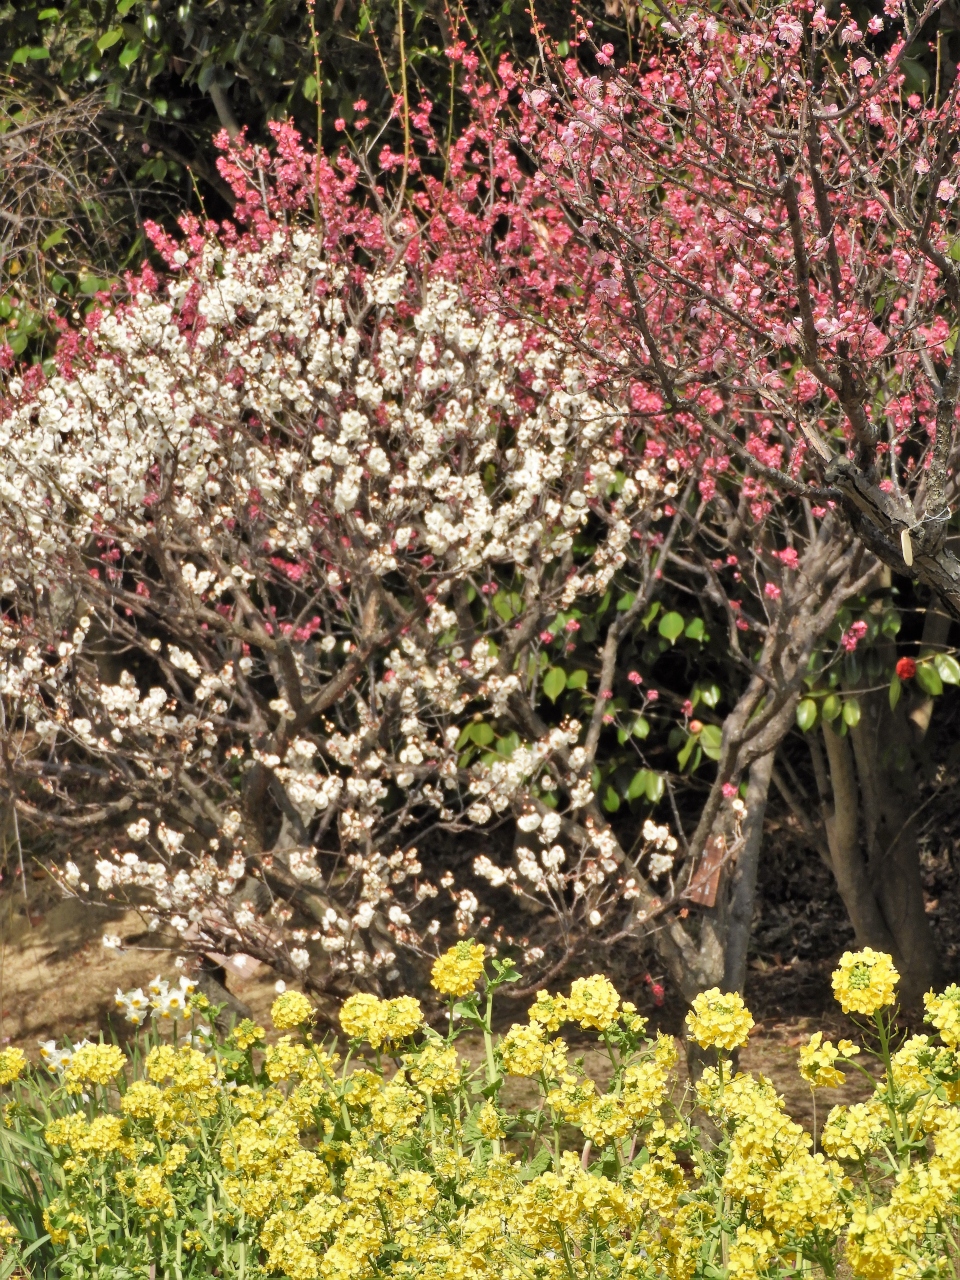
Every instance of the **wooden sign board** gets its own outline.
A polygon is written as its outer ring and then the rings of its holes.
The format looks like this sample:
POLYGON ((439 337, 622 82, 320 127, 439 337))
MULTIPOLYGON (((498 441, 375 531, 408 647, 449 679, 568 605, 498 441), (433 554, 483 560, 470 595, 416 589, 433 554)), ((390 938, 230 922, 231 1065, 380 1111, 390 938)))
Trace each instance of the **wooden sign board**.
POLYGON ((725 836, 720 835, 709 838, 699 864, 684 895, 688 900, 702 906, 711 907, 715 905, 722 868, 726 858, 727 849, 725 836))

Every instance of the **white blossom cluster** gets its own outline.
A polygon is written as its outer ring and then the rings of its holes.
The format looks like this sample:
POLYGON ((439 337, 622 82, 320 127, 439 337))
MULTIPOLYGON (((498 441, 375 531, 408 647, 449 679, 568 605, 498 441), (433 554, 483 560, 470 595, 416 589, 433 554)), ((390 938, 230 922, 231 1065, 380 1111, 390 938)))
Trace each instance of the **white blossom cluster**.
MULTIPOLYGON (((140 903, 152 927, 171 925, 186 945, 242 950, 299 971, 321 963, 348 974, 391 968, 397 946, 428 946, 441 928, 427 908, 446 889, 460 933, 485 909, 472 890, 432 878, 413 848, 424 826, 457 832, 518 819, 520 833, 536 831, 540 851, 518 846, 515 870, 476 860, 481 880, 564 900, 564 910, 598 925, 636 888, 629 867, 603 847, 604 832, 581 821, 594 796, 581 722, 544 723, 535 712, 544 629, 560 614, 599 596, 649 550, 648 531, 676 468, 625 449, 628 414, 615 388, 534 326, 472 307, 453 284, 389 254, 367 271, 327 253, 314 229, 296 226, 251 249, 210 237, 162 293, 145 286, 128 303, 87 321, 47 382, 13 377, 0 423, 1 699, 23 821, 103 834, 95 891, 140 903), (463 755, 464 725, 491 724, 510 748, 463 755), (588 835, 573 849, 560 827, 575 820, 588 835), (304 908, 318 927, 290 932, 290 919, 304 908)), ((78 893, 95 892, 71 862, 63 881, 78 893)), ((666 857, 668 837, 644 838, 666 857)))

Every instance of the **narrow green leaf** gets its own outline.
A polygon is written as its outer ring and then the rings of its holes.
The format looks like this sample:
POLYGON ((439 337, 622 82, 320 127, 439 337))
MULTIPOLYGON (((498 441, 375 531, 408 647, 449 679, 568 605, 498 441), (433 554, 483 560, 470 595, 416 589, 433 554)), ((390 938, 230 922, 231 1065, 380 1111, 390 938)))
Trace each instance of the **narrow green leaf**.
POLYGON ((608 785, 605 789, 602 799, 603 808, 608 812, 613 813, 618 811, 620 807, 620 799, 613 787, 608 785))
POLYGON ((686 766, 697 744, 697 739, 695 735, 688 734, 685 744, 680 750, 677 755, 678 765, 682 771, 686 766))
POLYGON ((664 777, 660 774, 649 770, 647 782, 647 797, 650 802, 654 804, 658 803, 661 799, 663 795, 665 787, 664 777))
POLYGON ((895 709, 900 699, 902 692, 902 684, 898 675, 895 672, 891 681, 889 692, 889 703, 891 710, 895 709))
POLYGON ((63 241, 67 234, 66 228, 59 228, 46 237, 41 244, 41 248, 44 252, 48 251, 63 241))

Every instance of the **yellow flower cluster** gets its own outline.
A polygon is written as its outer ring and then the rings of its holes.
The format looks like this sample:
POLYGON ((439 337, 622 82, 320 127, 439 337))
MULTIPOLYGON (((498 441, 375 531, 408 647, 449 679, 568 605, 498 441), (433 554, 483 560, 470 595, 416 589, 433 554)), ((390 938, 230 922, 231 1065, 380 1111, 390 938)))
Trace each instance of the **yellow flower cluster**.
POLYGON ((926 994, 924 998, 927 1020, 933 1024, 945 1044, 952 1048, 960 1047, 960 986, 951 983, 941 995, 935 995, 932 991, 926 994))
POLYGON ((278 1030, 289 1030, 312 1023, 314 1016, 313 1006, 306 996, 296 991, 286 991, 279 995, 271 1006, 271 1017, 274 1027, 278 1030))
POLYGON ((27 1068, 27 1059, 22 1050, 16 1047, 0 1051, 0 1086, 9 1084, 20 1077, 27 1068))
MULTIPOLYGON (((88 1249, 103 1274, 145 1274, 162 1257, 187 1280, 217 1272, 299 1280, 754 1280, 834 1271, 843 1257, 859 1280, 939 1280, 960 1236, 960 1062, 953 1042, 952 993, 927 999, 927 1013, 941 1038, 915 1034, 890 1052, 890 1019, 878 1024, 874 1096, 830 1111, 815 1147, 767 1078, 736 1071, 723 1057, 743 1043, 753 1022, 738 995, 707 991, 695 1001, 688 1023, 692 1038, 721 1057, 699 1078, 692 1096, 674 1088, 677 1045, 671 1036, 642 1041, 643 1022, 604 976, 575 980, 567 994, 540 992, 527 1015, 495 1042, 487 1031, 482 1066, 460 1054, 455 1026, 444 1038, 424 1025, 417 1001, 358 994, 345 1001, 340 1018, 352 1045, 344 1063, 302 1031, 312 1014, 304 997, 284 1002, 277 1020, 287 1033, 269 1045, 253 1023, 240 1023, 225 1040, 162 1041, 155 1029, 128 1062, 109 1046, 82 1046, 67 1062, 80 1061, 65 1087, 41 1090, 11 1050, 0 1060, 8 1083, 19 1080, 7 1123, 29 1147, 37 1185, 57 1188, 41 1207, 50 1253, 34 1255, 49 1275, 68 1266, 67 1252, 88 1249), (610 1076, 593 1080, 559 1031, 568 1023, 596 1035, 610 1076), (503 1075, 527 1077, 522 1102, 513 1103, 503 1075), (71 1089, 80 1082, 117 1086, 92 1091, 81 1110, 71 1089), (710 1126, 693 1127, 698 1109, 710 1126)), ((816 1088, 834 1087, 859 1046, 815 1034, 800 1052, 800 1073, 816 1088)), ((843 992, 851 974, 861 1007, 886 994, 890 969, 871 953, 844 959, 836 980, 843 992)), ((10 1204, 0 1225, 0 1248, 15 1259, 37 1225, 10 1204)), ((0 1186, 12 1185, 20 1166, 0 1171, 0 1186)))
POLYGON ((64 1072, 64 1080, 68 1093, 80 1093, 85 1085, 96 1085, 105 1086, 111 1083, 127 1064, 127 1059, 118 1046, 109 1044, 86 1044, 77 1048, 71 1056, 64 1072))
POLYGON ((821 1032, 816 1032, 799 1052, 799 1074, 814 1087, 838 1087, 845 1082, 846 1076, 834 1066, 839 1058, 849 1058, 859 1053, 859 1047, 846 1040, 841 1040, 836 1047, 828 1040, 824 1040, 821 1032))
POLYGON ((486 952, 484 947, 469 940, 459 942, 436 960, 432 967, 431 984, 439 993, 456 997, 462 997, 473 991, 483 971, 486 952))
POLYGON ((422 1011, 419 1001, 411 997, 403 996, 388 1000, 381 1000, 372 994, 359 993, 345 1000, 340 1013, 340 1023, 347 1035, 353 1039, 364 1040, 375 1049, 395 1044, 412 1036, 422 1026, 422 1011))
POLYGON ((890 956, 867 948, 855 953, 844 953, 832 978, 833 991, 845 1014, 856 1013, 872 1015, 893 1003, 899 975, 890 956))
POLYGON ((752 1016, 745 1007, 741 996, 737 993, 722 993, 717 987, 697 995, 685 1020, 691 1038, 703 1048, 714 1048, 732 1051, 745 1043, 754 1024, 752 1016))

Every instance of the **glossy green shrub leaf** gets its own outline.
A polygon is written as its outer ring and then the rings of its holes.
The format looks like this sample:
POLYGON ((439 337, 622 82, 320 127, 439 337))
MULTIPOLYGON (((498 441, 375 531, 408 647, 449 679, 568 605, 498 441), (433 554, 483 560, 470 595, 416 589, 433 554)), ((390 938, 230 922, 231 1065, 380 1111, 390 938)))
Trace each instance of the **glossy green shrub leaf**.
POLYGON ((832 722, 841 714, 842 708, 842 704, 838 695, 831 693, 824 699, 821 710, 821 714, 824 721, 828 722, 832 722))
POLYGON ((891 710, 895 709, 900 699, 902 692, 902 684, 899 676, 895 672, 891 681, 889 692, 889 703, 891 710))
POLYGON ((855 727, 859 724, 861 717, 861 708, 859 703, 855 698, 851 698, 844 701, 842 712, 842 716, 844 724, 851 728, 855 727))
POLYGON ((943 691, 943 681, 934 663, 929 661, 924 661, 917 665, 915 678, 920 688, 930 696, 939 696, 943 691))
POLYGON ((934 660, 936 669, 944 684, 960 685, 960 664, 953 656, 946 654, 938 654, 934 660))
POLYGON ((566 677, 566 686, 570 689, 582 689, 586 687, 588 682, 588 672, 584 669, 576 669, 566 677))
POLYGON ((710 759, 715 761, 720 759, 722 748, 722 730, 718 725, 708 724, 703 727, 699 735, 699 742, 704 754, 710 759))
POLYGON ((685 623, 681 614, 674 612, 669 612, 661 618, 658 629, 660 635, 672 644, 676 641, 683 632, 685 623))
POLYGON ((796 711, 796 721, 799 728, 804 732, 808 732, 816 724, 818 712, 816 701, 810 698, 799 701, 796 711))
POLYGON ((557 699, 567 686, 567 675, 561 668, 551 667, 544 676, 543 683, 543 690, 545 694, 552 702, 556 702, 557 699))

